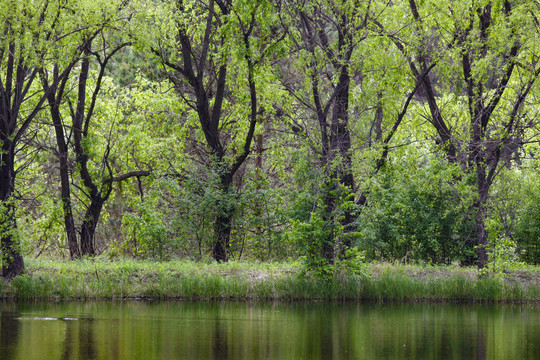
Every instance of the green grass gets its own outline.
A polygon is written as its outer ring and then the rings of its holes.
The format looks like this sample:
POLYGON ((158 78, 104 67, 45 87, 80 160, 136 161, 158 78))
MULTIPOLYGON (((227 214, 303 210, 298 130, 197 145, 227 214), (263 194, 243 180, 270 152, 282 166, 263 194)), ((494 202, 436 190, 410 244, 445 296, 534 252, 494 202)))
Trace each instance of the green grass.
POLYGON ((26 273, 10 281, 0 281, 0 297, 5 299, 26 300, 98 299, 150 298, 155 299, 173 298, 180 299, 229 300, 277 300, 290 301, 313 300, 344 301, 512 301, 540 301, 540 267, 530 267, 508 275, 505 279, 485 277, 478 277, 476 270, 472 268, 378 264, 369 264, 370 275, 366 277, 340 276, 330 281, 324 281, 300 275, 302 270, 295 263, 268 263, 232 262, 221 264, 179 260, 168 262, 136 261, 132 260, 110 261, 97 259, 68 262, 44 260, 26 260, 26 273))

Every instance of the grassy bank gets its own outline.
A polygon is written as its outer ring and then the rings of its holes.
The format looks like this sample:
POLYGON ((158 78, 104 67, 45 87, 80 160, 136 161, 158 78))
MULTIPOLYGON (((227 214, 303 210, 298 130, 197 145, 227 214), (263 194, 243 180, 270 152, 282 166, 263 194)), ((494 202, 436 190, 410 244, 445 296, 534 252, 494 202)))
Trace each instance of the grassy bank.
POLYGON ((291 263, 234 263, 220 264, 185 261, 159 262, 125 260, 114 262, 95 260, 87 260, 72 262, 59 262, 40 260, 28 260, 26 274, 9 281, 1 282, 0 296, 4 299, 28 300, 153 298, 202 299, 225 300, 229 299, 248 300, 282 300, 286 301, 309 300, 413 301, 540 301, 540 267, 530 267, 508 275, 504 280, 486 277, 479 278, 475 269, 454 267, 423 267, 407 265, 373 264, 369 266, 370 276, 361 278, 342 276, 326 282, 299 275, 299 266, 291 263))

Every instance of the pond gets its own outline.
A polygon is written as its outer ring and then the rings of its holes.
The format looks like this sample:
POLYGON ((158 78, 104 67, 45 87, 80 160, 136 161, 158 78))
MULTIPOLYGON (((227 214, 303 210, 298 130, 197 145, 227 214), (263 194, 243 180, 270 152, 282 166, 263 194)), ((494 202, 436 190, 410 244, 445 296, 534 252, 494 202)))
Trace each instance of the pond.
POLYGON ((65 359, 261 359, 468 359, 540 359, 540 306, 528 304, 515 305, 411 304, 306 303, 276 303, 151 301, 113 302, 0 303, 0 360, 19 359, 46 360, 65 359))

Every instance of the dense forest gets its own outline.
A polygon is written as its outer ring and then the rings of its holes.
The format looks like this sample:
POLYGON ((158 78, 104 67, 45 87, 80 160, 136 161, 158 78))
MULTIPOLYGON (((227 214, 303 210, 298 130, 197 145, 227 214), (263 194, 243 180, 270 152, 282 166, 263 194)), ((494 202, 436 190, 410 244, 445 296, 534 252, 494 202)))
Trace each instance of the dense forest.
POLYGON ((9 279, 24 270, 24 257, 82 258, 99 255, 111 258, 126 257, 164 260, 177 258, 228 260, 233 259, 273 260, 300 259, 315 272, 328 273, 337 262, 354 268, 356 261, 389 261, 473 265, 482 269, 501 261, 540 263, 540 191, 538 150, 540 105, 540 21, 540 2, 528 0, 105 0, 0 0, 0 199, 0 229, 3 276, 9 279))

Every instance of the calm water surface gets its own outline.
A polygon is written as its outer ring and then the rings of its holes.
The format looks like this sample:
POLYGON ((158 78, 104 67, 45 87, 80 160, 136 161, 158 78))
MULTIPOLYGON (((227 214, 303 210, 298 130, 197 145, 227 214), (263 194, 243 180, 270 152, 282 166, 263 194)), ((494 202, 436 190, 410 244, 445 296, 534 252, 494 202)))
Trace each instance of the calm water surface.
POLYGON ((0 360, 17 359, 47 360, 62 359, 260 359, 378 359, 540 359, 540 305, 371 304, 342 304, 310 303, 306 304, 153 302, 130 301, 121 302, 0 303, 0 360))

